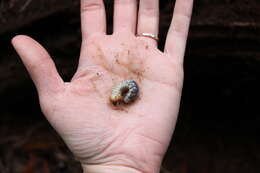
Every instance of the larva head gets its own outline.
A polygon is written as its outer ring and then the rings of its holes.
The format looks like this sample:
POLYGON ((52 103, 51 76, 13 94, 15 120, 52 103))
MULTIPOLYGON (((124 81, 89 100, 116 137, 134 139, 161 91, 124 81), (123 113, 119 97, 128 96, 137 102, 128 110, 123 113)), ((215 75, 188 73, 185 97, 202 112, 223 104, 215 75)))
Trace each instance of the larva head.
POLYGON ((110 101, 113 105, 117 105, 118 103, 122 102, 123 98, 123 96, 121 95, 114 95, 112 94, 109 99, 110 101))

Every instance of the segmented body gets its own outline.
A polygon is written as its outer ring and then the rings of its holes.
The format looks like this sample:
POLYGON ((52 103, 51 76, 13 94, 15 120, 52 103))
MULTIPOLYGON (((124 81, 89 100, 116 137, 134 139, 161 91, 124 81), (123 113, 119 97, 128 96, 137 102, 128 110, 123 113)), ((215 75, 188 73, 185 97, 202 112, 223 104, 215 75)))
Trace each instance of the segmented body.
POLYGON ((121 102, 127 104, 133 101, 137 98, 139 90, 137 83, 133 80, 123 80, 118 84, 114 86, 113 86, 110 98, 110 100, 113 104, 117 104, 121 102))

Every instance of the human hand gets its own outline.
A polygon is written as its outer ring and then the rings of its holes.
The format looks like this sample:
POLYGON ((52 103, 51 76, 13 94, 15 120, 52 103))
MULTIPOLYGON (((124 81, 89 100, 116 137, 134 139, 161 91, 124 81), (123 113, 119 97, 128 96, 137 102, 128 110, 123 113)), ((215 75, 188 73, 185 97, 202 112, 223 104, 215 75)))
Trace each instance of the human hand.
POLYGON ((177 0, 172 23, 168 35, 164 53, 158 50, 156 41, 151 38, 136 36, 136 33, 149 33, 158 34, 159 6, 159 0, 140 0, 138 20, 137 25, 137 2, 133 0, 115 0, 114 31, 113 35, 106 35, 105 9, 102 0, 81 0, 82 35, 82 46, 78 69, 70 83, 64 82, 59 75, 52 60, 46 51, 37 42, 26 36, 17 36, 11 41, 21 58, 36 86, 39 96, 42 111, 48 120, 61 136, 71 150, 80 161, 85 172, 93 172, 97 173, 106 172, 159 172, 161 162, 168 146, 176 123, 183 80, 183 61, 193 2, 192 0, 177 0), (140 91, 139 96, 134 102, 128 105, 112 105, 109 101, 112 86, 123 80, 133 79, 138 83, 140 91))

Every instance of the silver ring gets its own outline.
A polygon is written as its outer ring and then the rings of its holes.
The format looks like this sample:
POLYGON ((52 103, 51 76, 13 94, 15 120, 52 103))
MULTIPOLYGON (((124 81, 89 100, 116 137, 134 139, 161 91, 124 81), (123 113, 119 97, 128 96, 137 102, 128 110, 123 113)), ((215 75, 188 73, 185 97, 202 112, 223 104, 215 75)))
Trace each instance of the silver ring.
POLYGON ((159 40, 158 36, 154 35, 156 34, 146 33, 140 33, 142 34, 137 34, 137 36, 141 37, 145 37, 150 38, 158 42, 159 40))

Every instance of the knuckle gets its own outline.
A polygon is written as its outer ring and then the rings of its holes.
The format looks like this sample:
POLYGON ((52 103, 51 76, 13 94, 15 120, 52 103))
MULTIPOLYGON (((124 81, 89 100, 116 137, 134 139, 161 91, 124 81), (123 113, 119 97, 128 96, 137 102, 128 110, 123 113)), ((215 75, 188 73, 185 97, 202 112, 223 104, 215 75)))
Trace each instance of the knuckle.
POLYGON ((98 10, 103 9, 103 2, 100 0, 91 1, 87 0, 88 1, 82 2, 81 7, 81 12, 91 11, 95 11, 98 10))
POLYGON ((144 8, 142 11, 143 14, 147 16, 155 16, 159 13, 158 9, 157 9, 154 7, 146 7, 148 8, 144 8))
POLYGON ((190 20, 188 17, 181 15, 176 15, 174 19, 173 20, 173 25, 171 26, 171 30, 169 30, 173 33, 176 33, 177 35, 184 36, 184 37, 187 36, 188 32, 188 31, 190 20))
POLYGON ((114 0, 114 3, 117 4, 125 5, 126 4, 135 4, 136 2, 136 0, 114 0))
POLYGON ((157 3, 155 1, 145 0, 147 1, 143 1, 140 5, 140 13, 142 13, 144 15, 151 16, 153 17, 159 15, 159 3, 158 5, 159 0, 157 3))

